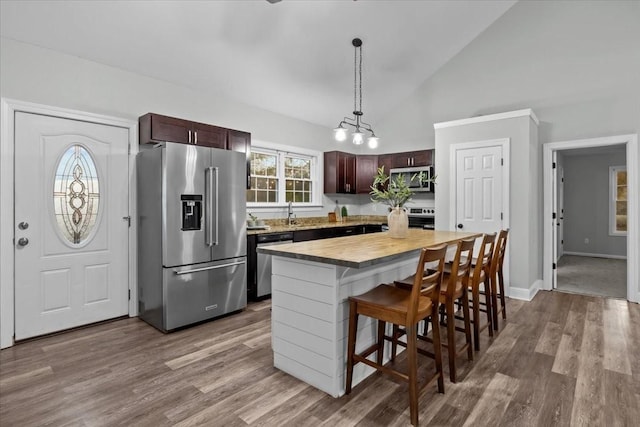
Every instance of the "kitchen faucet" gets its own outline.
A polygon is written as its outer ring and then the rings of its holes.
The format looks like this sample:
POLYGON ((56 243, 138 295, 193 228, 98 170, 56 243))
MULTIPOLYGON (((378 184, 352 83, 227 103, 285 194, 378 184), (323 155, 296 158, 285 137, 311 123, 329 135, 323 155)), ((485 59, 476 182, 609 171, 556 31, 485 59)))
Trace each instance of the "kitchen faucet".
POLYGON ((296 223, 295 216, 293 212, 292 202, 291 200, 288 204, 288 224, 289 226, 294 224, 296 223))

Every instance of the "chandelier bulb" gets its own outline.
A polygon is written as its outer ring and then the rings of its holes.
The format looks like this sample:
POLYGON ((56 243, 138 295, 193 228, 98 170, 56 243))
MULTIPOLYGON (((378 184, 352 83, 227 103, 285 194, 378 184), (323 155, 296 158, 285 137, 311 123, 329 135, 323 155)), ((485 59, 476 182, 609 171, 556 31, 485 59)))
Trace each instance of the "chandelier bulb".
POLYGON ((335 140, 339 142, 343 142, 346 140, 347 136, 347 129, 341 126, 338 126, 340 127, 334 129, 334 136, 335 140))

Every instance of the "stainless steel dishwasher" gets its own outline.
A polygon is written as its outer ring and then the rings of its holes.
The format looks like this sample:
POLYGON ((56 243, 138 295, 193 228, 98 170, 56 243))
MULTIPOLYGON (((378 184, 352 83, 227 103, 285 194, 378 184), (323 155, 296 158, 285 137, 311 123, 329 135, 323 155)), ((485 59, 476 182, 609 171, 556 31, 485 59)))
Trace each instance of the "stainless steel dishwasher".
MULTIPOLYGON (((257 259, 257 297, 262 297, 271 294, 271 279, 272 269, 271 260, 272 256, 258 252, 257 259)), ((282 233, 277 233, 261 234, 257 236, 257 248, 266 246, 290 243, 293 243, 293 232, 284 232, 282 233)))

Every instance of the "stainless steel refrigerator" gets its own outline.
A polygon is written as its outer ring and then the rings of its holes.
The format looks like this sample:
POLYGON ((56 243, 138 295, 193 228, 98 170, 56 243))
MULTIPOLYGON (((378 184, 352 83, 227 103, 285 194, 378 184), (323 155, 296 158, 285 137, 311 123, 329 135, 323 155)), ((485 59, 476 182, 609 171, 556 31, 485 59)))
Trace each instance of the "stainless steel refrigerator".
POLYGON ((139 317, 164 332, 242 309, 246 306, 246 158, 243 153, 199 146, 166 142, 155 145, 143 145, 137 157, 138 241, 138 289, 139 317))

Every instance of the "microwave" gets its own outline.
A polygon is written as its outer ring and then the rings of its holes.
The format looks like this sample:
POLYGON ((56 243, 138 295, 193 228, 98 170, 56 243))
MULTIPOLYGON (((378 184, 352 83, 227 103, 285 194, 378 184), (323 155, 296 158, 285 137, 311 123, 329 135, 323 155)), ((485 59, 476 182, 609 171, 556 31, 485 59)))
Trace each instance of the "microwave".
POLYGON ((396 180, 398 176, 402 176, 402 178, 413 191, 418 192, 433 192, 433 184, 430 180, 432 176, 433 166, 422 166, 420 167, 416 167, 396 168, 390 169, 390 176, 391 180, 396 180), (411 179, 414 175, 418 174, 412 182, 411 179), (421 179, 419 174, 421 174, 421 179))

